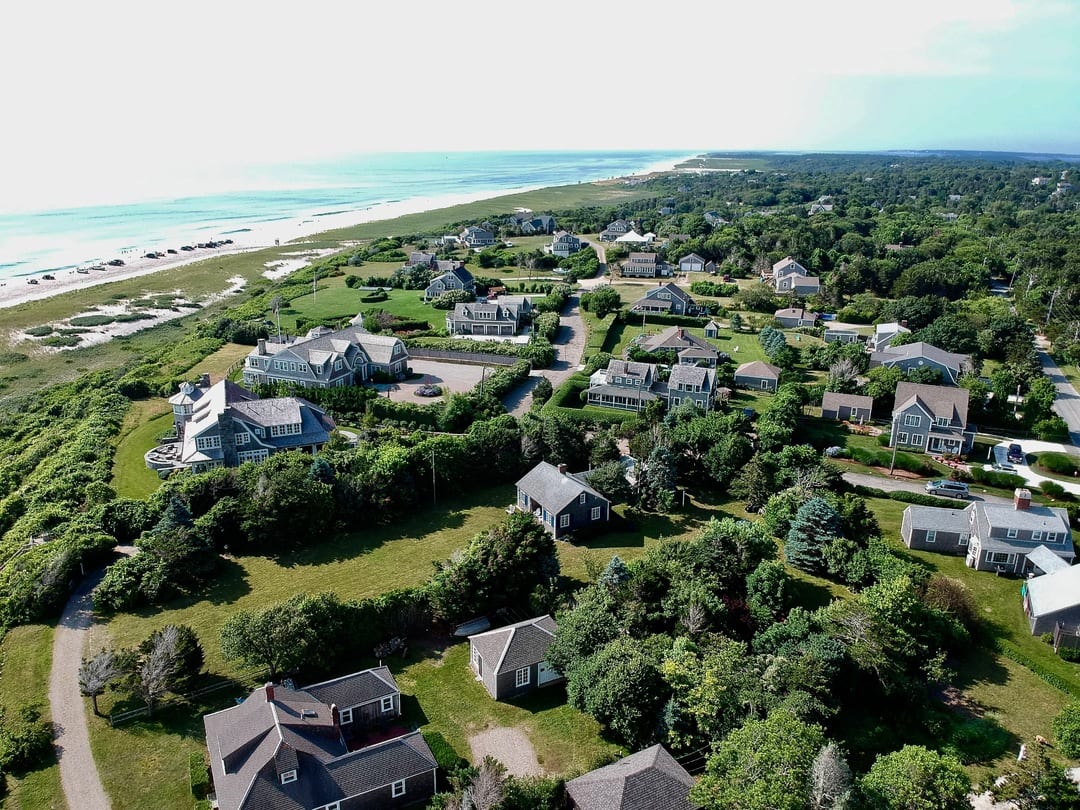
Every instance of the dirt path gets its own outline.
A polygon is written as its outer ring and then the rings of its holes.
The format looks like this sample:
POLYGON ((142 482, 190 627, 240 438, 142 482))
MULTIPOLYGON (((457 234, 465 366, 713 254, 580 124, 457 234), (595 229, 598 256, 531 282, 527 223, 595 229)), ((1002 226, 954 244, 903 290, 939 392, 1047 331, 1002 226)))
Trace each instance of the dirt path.
POLYGON ((97 572, 82 583, 68 602, 55 631, 49 693, 56 747, 63 790, 69 807, 81 810, 110 810, 111 805, 100 780, 90 747, 84 700, 79 690, 78 673, 88 631, 93 622, 90 594, 104 573, 97 572))
POLYGON ((534 748, 525 733, 515 728, 494 728, 472 736, 469 741, 474 763, 478 763, 486 756, 491 756, 506 766, 508 773, 517 776, 541 776, 544 772, 538 762, 534 748))

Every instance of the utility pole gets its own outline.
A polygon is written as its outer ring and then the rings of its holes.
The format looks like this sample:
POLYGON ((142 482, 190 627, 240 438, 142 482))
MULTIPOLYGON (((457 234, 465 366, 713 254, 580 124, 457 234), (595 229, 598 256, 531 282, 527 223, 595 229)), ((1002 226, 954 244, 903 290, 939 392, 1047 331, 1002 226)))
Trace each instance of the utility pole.
POLYGON ((893 447, 889 471, 890 477, 894 471, 898 444, 896 427, 897 423, 897 419, 895 416, 892 421, 891 430, 891 438, 893 447))
POLYGON ((432 477, 432 482, 433 508, 436 504, 436 478, 435 455, 435 451, 432 447, 431 455, 432 477))
POLYGON ((1044 326, 1048 325, 1051 317, 1054 305, 1056 298, 1060 291, 1060 287, 1055 289, 1052 295, 1050 303, 1048 309, 1046 318, 1046 322, 1044 326))

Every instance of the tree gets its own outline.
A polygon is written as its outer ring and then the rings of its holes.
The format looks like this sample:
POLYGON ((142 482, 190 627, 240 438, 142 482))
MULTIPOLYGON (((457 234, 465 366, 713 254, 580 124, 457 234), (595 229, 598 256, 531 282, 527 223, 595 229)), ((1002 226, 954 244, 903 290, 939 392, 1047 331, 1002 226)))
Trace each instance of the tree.
POLYGON ((540 407, 550 399, 553 393, 553 386, 549 379, 545 377, 540 377, 532 392, 532 402, 531 407, 535 409, 540 407))
POLYGON ((618 555, 614 555, 611 559, 605 569, 601 574, 597 581, 599 585, 608 589, 613 595, 630 580, 631 576, 628 568, 618 555))
POLYGON ((872 807, 888 810, 971 810, 967 796, 971 789, 971 783, 961 763, 954 757, 938 753, 920 746, 906 745, 901 750, 878 757, 867 774, 861 780, 861 789, 872 807))
POLYGON ((593 291, 582 294, 580 300, 581 308, 594 314, 599 318, 603 318, 609 313, 618 311, 622 306, 621 296, 614 287, 605 284, 597 286, 593 291))
POLYGON ((98 705, 98 697, 123 673, 116 655, 111 649, 103 649, 91 658, 82 660, 78 674, 80 690, 83 695, 91 698, 93 711, 96 716, 101 716, 98 705))
POLYGON ((1080 758, 1080 701, 1072 701, 1064 707, 1052 721, 1052 729, 1058 746, 1062 753, 1071 758, 1080 758))
POLYGON ((168 625, 154 638, 148 652, 143 655, 136 668, 134 683, 136 692, 146 704, 148 716, 152 716, 155 703, 168 692, 178 665, 178 657, 179 631, 177 625, 168 625))
POLYGON ((1036 742, 1027 744, 1027 756, 1009 767, 999 780, 995 780, 990 792, 995 802, 1008 802, 1019 810, 1080 810, 1080 797, 1075 786, 1066 775, 1064 769, 1050 761, 1042 745, 1036 742))
POLYGON ((764 720, 750 720, 728 735, 715 749, 714 755, 709 759, 706 771, 691 791, 690 798, 705 810, 803 810, 807 806, 811 772, 815 758, 825 741, 824 734, 819 726, 802 721, 785 708, 773 710, 764 720))
POLYGON ((790 589, 792 580, 783 563, 778 560, 765 560, 759 564, 747 578, 747 604, 754 619, 760 626, 766 626, 778 620, 788 609, 791 599, 790 589))
POLYGON ((742 317, 737 311, 730 316, 730 326, 733 332, 740 332, 744 326, 742 317))
POLYGON ((558 617, 558 626, 554 639, 549 647, 546 660, 557 670, 565 674, 585 658, 619 635, 620 629, 617 615, 618 604, 609 589, 595 585, 578 592, 574 608, 558 617))
POLYGON ((477 769, 476 775, 464 792, 464 797, 468 800, 465 806, 479 810, 492 810, 502 802, 505 796, 506 767, 490 756, 485 756, 477 769))
POLYGON ((280 673, 289 671, 300 665, 304 656, 306 624, 301 609, 303 595, 297 595, 284 602, 275 604, 261 610, 240 610, 227 619, 221 628, 221 649, 226 659, 240 659, 247 665, 268 667, 270 681, 277 681, 280 673))
POLYGON ((802 505, 792 520, 785 544, 785 556, 789 564, 802 570, 815 573, 824 569, 823 547, 828 540, 841 536, 841 525, 839 515, 827 501, 821 498, 814 498, 802 505))
POLYGON ((612 503, 628 503, 633 496, 633 490, 626 478, 626 472, 622 465, 619 461, 608 461, 590 471, 586 477, 589 484, 612 503))
POLYGON ((649 455, 647 461, 639 466, 635 491, 640 503, 643 508, 661 512, 670 511, 674 504, 674 497, 676 485, 676 460, 670 449, 658 444, 649 455))
POLYGON ((188 685, 202 670, 204 663, 204 652, 195 631, 188 625, 175 625, 171 624, 153 632, 140 646, 138 651, 145 656, 150 655, 166 633, 170 634, 170 640, 173 662, 167 687, 171 691, 179 691, 188 685))
POLYGON ((853 784, 851 770, 844 758, 842 753, 835 743, 829 742, 820 749, 812 765, 810 781, 810 805, 813 810, 842 810, 852 805, 853 784))

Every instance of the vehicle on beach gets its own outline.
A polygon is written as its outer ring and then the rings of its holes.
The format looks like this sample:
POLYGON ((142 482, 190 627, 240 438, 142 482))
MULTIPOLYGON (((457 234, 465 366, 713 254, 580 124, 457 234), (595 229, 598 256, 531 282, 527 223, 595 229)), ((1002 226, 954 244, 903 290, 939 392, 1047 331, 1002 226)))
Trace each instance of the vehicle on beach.
POLYGON ((78 268, 77 267, 76 272, 82 274, 87 274, 90 272, 90 268, 78 268))
POLYGON ((167 249, 166 253, 174 255, 177 255, 177 250, 173 249, 169 248, 171 249, 167 249))
POLYGON ((107 265, 117 267, 124 266, 125 262, 121 259, 114 259, 107 262, 107 265))
POLYGON ((42 280, 53 281, 55 280, 55 276, 51 274, 45 274, 42 276, 42 280))
POLYGON ((944 497, 949 497, 961 499, 967 499, 970 495, 968 486, 965 482, 946 480, 943 479, 927 482, 924 488, 928 494, 944 497))
POLYGON ((36 285, 39 283, 37 279, 27 279, 27 283, 29 284, 36 285))

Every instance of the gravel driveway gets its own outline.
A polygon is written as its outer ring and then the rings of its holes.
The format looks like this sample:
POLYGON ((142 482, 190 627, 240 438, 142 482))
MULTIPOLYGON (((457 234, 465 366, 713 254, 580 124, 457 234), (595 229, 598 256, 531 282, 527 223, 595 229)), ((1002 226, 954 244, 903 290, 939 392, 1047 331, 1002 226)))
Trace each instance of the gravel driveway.
POLYGON ((541 776, 544 772, 538 762, 534 748, 525 733, 518 729, 501 727, 487 730, 472 736, 469 741, 474 763, 479 763, 486 756, 491 756, 506 766, 508 773, 517 776, 541 776))
POLYGON ((555 350, 555 359, 550 368, 532 371, 529 379, 509 393, 502 401, 509 413, 519 417, 528 411, 531 405, 531 394, 541 378, 545 377, 551 381, 553 388, 558 388, 581 364, 586 338, 586 332, 579 308, 579 298, 575 295, 570 298, 560 315, 560 330, 553 343, 555 350))

